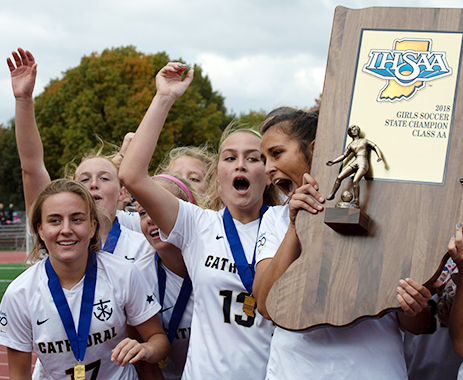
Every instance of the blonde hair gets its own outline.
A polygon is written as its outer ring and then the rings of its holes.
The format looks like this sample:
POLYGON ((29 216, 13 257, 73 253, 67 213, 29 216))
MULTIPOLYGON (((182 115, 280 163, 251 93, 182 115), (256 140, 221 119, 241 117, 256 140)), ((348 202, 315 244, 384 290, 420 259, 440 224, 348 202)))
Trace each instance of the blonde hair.
MULTIPOLYGON (((114 159, 119 153, 120 149, 117 145, 108 143, 103 140, 100 136, 96 135, 96 137, 100 144, 99 148, 90 149, 83 153, 80 160, 76 157, 70 162, 66 164, 65 169, 65 178, 71 179, 75 179, 75 174, 77 169, 83 162, 93 158, 101 158, 106 160, 110 162, 114 167, 117 173, 119 172, 119 168, 114 161, 114 159), (109 152, 107 155, 102 152, 109 152), (79 161, 77 165, 76 161, 79 161)), ((122 183, 119 181, 120 186, 122 187, 122 183)))
MULTIPOLYGON (((208 189, 205 195, 204 204, 205 207, 213 210, 220 210, 224 205, 220 197, 219 192, 217 178, 217 171, 220 153, 225 142, 230 136, 238 132, 245 132, 253 134, 261 138, 260 133, 257 126, 240 125, 236 121, 232 121, 225 129, 222 134, 219 144, 219 150, 206 175, 206 180, 209 184, 208 189)), ((264 204, 268 206, 272 206, 281 204, 281 191, 272 184, 264 190, 264 204)))
POLYGON ((26 263, 35 263, 43 258, 43 253, 48 253, 48 249, 38 233, 38 225, 42 223, 42 211, 45 201, 51 196, 62 193, 70 193, 75 194, 82 198, 87 205, 90 221, 95 223, 95 235, 91 238, 88 249, 97 252, 99 249, 99 230, 100 226, 99 215, 96 205, 92 196, 85 186, 76 181, 68 179, 58 179, 49 183, 37 197, 31 207, 30 218, 30 230, 34 233, 35 237, 34 247, 26 258, 26 263))
POLYGON ((197 159, 201 161, 204 165, 205 171, 206 174, 215 157, 215 153, 212 153, 211 148, 206 144, 198 147, 192 146, 187 146, 174 148, 170 150, 168 155, 161 163, 156 171, 156 174, 171 172, 171 170, 173 163, 177 158, 184 157, 189 157, 197 159))

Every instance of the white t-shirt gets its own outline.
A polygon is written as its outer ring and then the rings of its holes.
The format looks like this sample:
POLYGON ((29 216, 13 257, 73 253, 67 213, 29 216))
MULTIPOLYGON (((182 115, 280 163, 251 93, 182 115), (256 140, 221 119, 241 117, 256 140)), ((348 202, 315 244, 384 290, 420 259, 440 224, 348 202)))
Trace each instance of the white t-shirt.
POLYGON ((437 379, 454 380, 457 378, 459 368, 463 360, 463 358, 453 351, 452 344, 447 326, 442 325, 440 321, 435 314, 432 317, 436 325, 433 333, 417 335, 408 332, 404 332, 404 348, 407 365, 409 380, 433 380, 437 379))
MULTIPOLYGON (((126 324, 139 325, 155 315, 161 309, 152 291, 135 266, 125 265, 122 259, 104 252, 98 252, 97 257, 97 278, 92 316, 87 348, 83 362, 86 366, 87 378, 98 372, 98 380, 127 379, 137 379, 136 371, 132 365, 121 367, 110 361, 111 350, 126 337, 126 324)), ((48 279, 45 268, 45 260, 41 260, 14 280, 7 289, 0 305, 0 315, 3 321, 0 330, 0 344, 24 352, 35 352, 42 364, 39 369, 40 373, 34 373, 34 379, 64 379, 69 380, 74 366, 77 362, 71 349, 60 317, 48 286, 48 279)), ((63 289, 65 295, 73 316, 75 326, 78 326, 84 278, 71 290, 63 289)))
MULTIPOLYGON (((186 360, 190 338, 192 314, 193 314, 193 292, 192 292, 181 319, 166 363, 166 368, 162 370, 165 380, 177 380, 181 379, 186 360)), ((163 306, 161 314, 163 319, 164 328, 168 328, 169 322, 181 288, 184 279, 169 270, 161 263, 166 273, 166 287, 163 306)), ((159 287, 156 286, 156 295, 160 300, 159 293, 159 287)))
MULTIPOLYGON (((256 317, 247 317, 242 310, 244 297, 247 292, 239 277, 225 233, 222 217, 223 211, 204 210, 199 207, 179 200, 179 211, 176 223, 168 238, 161 233, 161 238, 173 244, 181 249, 194 288, 194 300, 190 344, 186 363, 182 379, 258 380, 264 379, 273 325, 256 312, 256 317)), ((256 241, 259 219, 244 225, 237 221, 235 222, 248 262, 252 264, 252 258, 256 241)))
POLYGON ((116 216, 120 222, 120 224, 131 230, 135 231, 139 233, 142 233, 140 222, 140 217, 138 213, 136 212, 128 212, 121 210, 117 210, 116 212, 116 216))
MULTIPOLYGON (((380 319, 367 319, 353 326, 344 328, 324 327, 308 332, 295 332, 276 327, 272 341, 266 379, 271 380, 298 379, 337 379, 371 379, 380 380, 407 379, 407 374, 401 337, 395 313, 390 313, 380 319)), ((259 247, 257 257, 257 262, 267 258, 273 258, 286 233, 289 222, 289 206, 271 207, 263 217, 259 235, 259 247)))

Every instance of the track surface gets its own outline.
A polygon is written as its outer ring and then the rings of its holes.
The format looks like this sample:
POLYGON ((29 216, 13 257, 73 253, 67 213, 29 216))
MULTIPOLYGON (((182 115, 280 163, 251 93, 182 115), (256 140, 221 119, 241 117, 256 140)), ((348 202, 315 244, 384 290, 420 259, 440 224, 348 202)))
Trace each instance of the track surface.
MULTIPOLYGON (((0 254, 0 263, 19 263, 24 262, 26 255, 26 251, 2 251, 0 254)), ((8 372, 7 355, 6 351, 6 347, 0 345, 0 380, 4 380, 9 379, 8 372)), ((35 364, 36 357, 33 353, 33 361, 35 364)))

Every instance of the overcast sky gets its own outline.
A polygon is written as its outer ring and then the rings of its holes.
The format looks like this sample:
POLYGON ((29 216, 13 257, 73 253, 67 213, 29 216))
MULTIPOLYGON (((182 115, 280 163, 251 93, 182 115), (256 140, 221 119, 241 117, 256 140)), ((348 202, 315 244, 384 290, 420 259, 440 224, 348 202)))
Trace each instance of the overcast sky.
POLYGON ((443 7, 463 7, 463 0, 390 0, 386 1, 370 0, 231 0, 66 0, 25 0, 20 2, 2 1, 0 16, 0 123, 5 123, 14 117, 14 104, 6 58, 19 46, 29 50, 35 55, 38 66, 38 77, 34 96, 40 94, 51 79, 62 77, 63 71, 79 65, 81 57, 107 48, 134 45, 138 51, 149 54, 165 51, 171 59, 181 58, 187 62, 199 64, 211 80, 213 87, 224 96, 227 109, 237 114, 251 110, 270 110, 277 106, 310 107, 321 92, 335 6, 340 5, 355 9, 373 6, 443 7))

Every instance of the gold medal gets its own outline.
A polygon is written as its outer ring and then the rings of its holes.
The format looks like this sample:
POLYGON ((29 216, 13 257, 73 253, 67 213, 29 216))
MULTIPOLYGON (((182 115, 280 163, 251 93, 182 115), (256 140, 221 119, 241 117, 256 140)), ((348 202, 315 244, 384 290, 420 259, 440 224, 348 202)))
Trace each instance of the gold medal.
POLYGON ((166 368, 166 366, 167 358, 164 359, 159 362, 158 363, 159 368, 162 370, 166 368))
POLYGON ((254 310, 256 306, 256 302, 255 299, 252 294, 250 295, 245 297, 243 305, 243 311, 247 316, 251 317, 255 317, 255 315, 254 310))
POLYGON ((80 360, 77 365, 74 366, 74 379, 77 380, 81 380, 85 379, 85 365, 81 365, 80 360))

